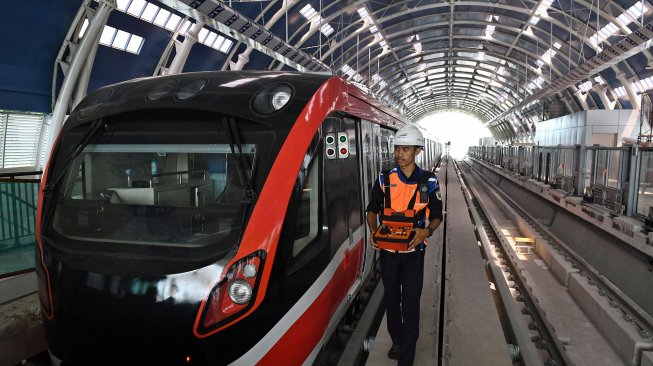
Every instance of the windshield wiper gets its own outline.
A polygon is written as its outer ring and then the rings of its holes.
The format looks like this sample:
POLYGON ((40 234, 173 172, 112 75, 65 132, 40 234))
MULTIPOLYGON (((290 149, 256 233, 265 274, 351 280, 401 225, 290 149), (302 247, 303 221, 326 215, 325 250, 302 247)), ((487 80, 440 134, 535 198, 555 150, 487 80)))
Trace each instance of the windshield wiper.
POLYGON ((61 168, 57 168, 59 172, 43 189, 43 193, 46 197, 50 197, 54 192, 67 172, 68 168, 76 158, 80 155, 82 151, 91 141, 102 127, 107 131, 109 127, 101 118, 92 122, 91 125, 85 134, 79 142, 74 148, 61 168))
POLYGON ((223 122, 226 126, 230 137, 229 142, 232 153, 237 156, 237 166, 241 183, 243 187, 243 197, 241 202, 247 204, 252 203, 257 199, 257 194, 252 185, 251 179, 246 178, 246 165, 248 170, 251 169, 247 160, 242 151, 242 147, 238 130, 234 118, 230 117, 229 119, 223 117, 223 122), (234 151, 237 146, 238 152, 234 151))

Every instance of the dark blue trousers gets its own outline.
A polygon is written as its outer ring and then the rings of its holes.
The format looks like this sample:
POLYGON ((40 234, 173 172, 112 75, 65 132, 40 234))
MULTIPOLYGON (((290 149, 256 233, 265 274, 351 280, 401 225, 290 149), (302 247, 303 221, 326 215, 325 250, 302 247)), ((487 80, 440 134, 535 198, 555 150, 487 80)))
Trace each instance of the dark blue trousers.
POLYGON ((381 275, 385 290, 387 325, 388 331, 394 344, 400 344, 400 357, 398 365, 403 366, 409 366, 413 364, 416 348, 416 344, 419 334, 420 299, 423 285, 424 263, 424 250, 418 250, 407 253, 393 253, 381 249, 380 254, 381 275))

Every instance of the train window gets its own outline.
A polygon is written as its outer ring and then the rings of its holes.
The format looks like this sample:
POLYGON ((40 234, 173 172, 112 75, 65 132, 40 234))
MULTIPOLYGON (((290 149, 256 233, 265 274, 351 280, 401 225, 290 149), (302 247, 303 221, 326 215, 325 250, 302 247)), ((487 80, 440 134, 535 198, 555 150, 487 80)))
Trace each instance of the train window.
POLYGON ((297 256, 307 245, 317 237, 319 220, 319 172, 317 160, 315 160, 311 166, 307 177, 303 186, 295 225, 295 236, 293 248, 293 257, 297 256))
MULTIPOLYGON (((98 241, 131 245, 201 247, 215 245, 220 247, 219 252, 230 250, 239 240, 248 212, 247 206, 255 200, 257 186, 264 180, 269 169, 271 150, 274 140, 274 133, 257 124, 245 121, 231 124, 199 121, 177 121, 163 122, 151 122, 111 123, 111 128, 95 137, 69 164, 65 164, 67 156, 56 156, 55 170, 49 179, 61 175, 61 183, 54 186, 52 195, 56 203, 46 214, 51 218, 49 227, 59 234, 88 245, 98 241), (236 133, 240 139, 231 139, 236 133)), ((59 151, 72 151, 88 128, 79 128, 65 135, 59 151)))

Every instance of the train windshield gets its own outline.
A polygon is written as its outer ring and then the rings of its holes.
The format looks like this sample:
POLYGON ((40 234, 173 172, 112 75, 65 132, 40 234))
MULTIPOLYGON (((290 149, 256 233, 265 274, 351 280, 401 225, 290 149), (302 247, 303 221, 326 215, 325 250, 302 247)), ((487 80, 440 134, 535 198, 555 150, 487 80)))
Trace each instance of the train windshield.
POLYGON ((244 121, 200 122, 184 121, 148 123, 104 122, 104 126, 88 138, 89 125, 81 126, 66 134, 59 148, 53 177, 60 177, 51 194, 54 206, 50 211, 49 228, 73 242, 82 243, 87 248, 95 243, 120 243, 125 245, 145 247, 204 247, 217 246, 220 253, 232 250, 239 241, 248 210, 256 198, 257 182, 262 182, 267 172, 275 133, 261 125, 244 121))

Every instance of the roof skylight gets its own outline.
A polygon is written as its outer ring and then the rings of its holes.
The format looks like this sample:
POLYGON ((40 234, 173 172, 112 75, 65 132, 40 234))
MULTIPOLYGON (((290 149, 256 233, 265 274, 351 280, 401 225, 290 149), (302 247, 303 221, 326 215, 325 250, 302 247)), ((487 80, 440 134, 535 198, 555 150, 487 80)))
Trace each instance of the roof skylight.
POLYGON ((614 91, 615 96, 618 98, 624 97, 627 94, 624 86, 620 86, 622 87, 615 88, 614 91))
POLYGON ((306 4, 301 10, 300 8, 300 13, 315 26, 317 26, 320 24, 324 24, 320 27, 320 31, 326 36, 328 36, 334 32, 334 30, 316 10, 309 4, 306 4))
MULTIPOLYGON (((144 42, 144 38, 106 25, 105 26, 100 37, 99 44, 135 54, 139 54, 144 42)), ((87 26, 83 26, 84 32, 87 26)), ((88 20, 84 20, 85 24, 89 21, 88 20)), ((80 37, 83 35, 80 31, 80 37)))
POLYGON ((348 65, 346 64, 341 67, 341 71, 350 78, 357 82, 361 82, 364 78, 359 74, 352 68, 348 65))
POLYGON ((582 90, 581 91, 581 92, 585 92, 589 91, 592 87, 592 82, 589 80, 588 80, 578 85, 578 89, 582 90))
POLYGON ((419 43, 419 35, 416 35, 416 42, 412 44, 414 48, 416 53, 421 53, 422 51, 422 45, 420 41, 419 43))
MULTIPOLYGON (((185 34, 193 24, 188 21, 184 22, 181 26, 182 18, 176 14, 144 0, 117 0, 117 9, 128 14, 173 32, 179 28, 180 34, 185 34)), ((223 53, 228 53, 233 43, 233 42, 207 28, 202 28, 198 35, 198 42, 213 48, 223 53)), ((132 45, 133 37, 129 41, 125 50, 134 53, 129 49, 136 49, 136 45, 132 45)), ((117 38, 121 43, 121 37, 117 38)), ((140 45, 138 49, 140 52, 140 45)), ((114 47, 120 49, 119 47, 114 47)))

